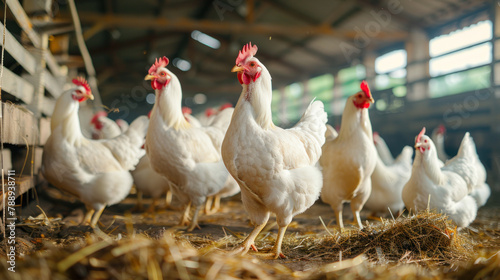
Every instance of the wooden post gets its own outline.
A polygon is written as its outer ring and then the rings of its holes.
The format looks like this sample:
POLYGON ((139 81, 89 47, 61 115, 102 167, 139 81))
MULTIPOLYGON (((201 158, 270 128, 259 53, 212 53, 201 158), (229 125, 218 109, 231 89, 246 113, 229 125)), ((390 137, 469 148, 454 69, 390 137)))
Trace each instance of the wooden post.
POLYGON ((407 57, 407 75, 408 89, 407 100, 420 100, 429 97, 429 91, 427 78, 429 78, 429 39, 427 35, 423 30, 417 29, 412 29, 410 32, 410 40, 406 43, 407 57))
POLYGON ((33 54, 35 57, 37 62, 36 66, 36 70, 34 74, 33 86, 35 87, 35 90, 32 102, 28 105, 28 109, 32 111, 37 119, 40 118, 43 110, 45 86, 44 88, 45 79, 46 59, 45 52, 47 52, 48 44, 48 35, 43 33, 40 37, 41 41, 40 49, 35 49, 33 54))
POLYGON ((363 65, 365 66, 366 74, 366 80, 368 84, 369 84, 371 88, 375 89, 375 80, 377 73, 376 75, 375 66, 375 61, 377 57, 377 55, 372 51, 367 51, 364 56, 363 59, 363 65))

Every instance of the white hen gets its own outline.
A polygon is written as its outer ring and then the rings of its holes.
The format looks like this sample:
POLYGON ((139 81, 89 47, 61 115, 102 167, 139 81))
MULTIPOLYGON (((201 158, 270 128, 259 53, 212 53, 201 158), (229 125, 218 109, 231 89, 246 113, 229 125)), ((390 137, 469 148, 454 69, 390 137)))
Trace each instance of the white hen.
POLYGON ((374 132, 373 134, 373 138, 376 150, 377 150, 378 155, 382 161, 385 165, 390 165, 394 163, 394 158, 384 139, 380 136, 378 132, 374 132))
POLYGON ((404 203, 402 197, 402 191, 404 186, 408 181, 411 175, 412 164, 413 148, 409 146, 405 146, 399 156, 394 161, 392 164, 388 165, 384 163, 379 155, 376 165, 371 177, 372 183, 372 189, 371 194, 364 206, 366 209, 371 211, 375 214, 387 214, 389 208, 392 213, 396 213, 404 208, 404 203))
POLYGON ((90 123, 91 123, 92 139, 110 139, 115 137, 119 135, 123 132, 119 125, 114 121, 107 117, 109 115, 104 111, 100 111, 95 113, 90 123))
POLYGON ((227 114, 231 115, 233 110, 225 110, 215 118, 211 127, 196 127, 190 124, 182 113, 181 103, 182 99, 182 90, 178 78, 166 68, 169 61, 165 56, 159 59, 151 66, 145 79, 151 80, 151 84, 156 94, 156 100, 152 110, 150 124, 146 139, 146 148, 152 168, 157 172, 165 176, 172 184, 175 193, 187 198, 188 202, 181 224, 186 223, 191 203, 195 206, 195 213, 187 231, 192 231, 198 224, 198 218, 199 210, 207 197, 217 194, 221 190, 228 179, 229 175, 222 161, 220 149, 224 135, 229 124, 227 114))
POLYGON ((294 127, 285 130, 274 125, 272 121, 271 104, 272 96, 271 75, 263 64, 255 56, 258 47, 247 44, 239 53, 232 71, 238 73, 238 79, 243 88, 222 146, 222 154, 226 167, 240 186, 243 205, 255 227, 246 239, 234 252, 246 253, 250 247, 255 249, 254 240, 266 224, 271 213, 275 213, 279 229, 278 236, 271 254, 275 258, 282 256, 281 247, 284 234, 293 217, 309 208, 318 198, 322 184, 321 172, 315 166, 321 154, 321 147, 325 140, 326 123, 327 118, 323 105, 320 101, 312 101, 299 122, 294 127))
POLYGON ((448 154, 446 153, 445 148, 444 141, 446 134, 446 130, 445 126, 441 124, 433 130, 431 137, 436 146, 438 159, 439 158, 443 163, 443 165, 450 158, 448 154))
POLYGON ((345 106, 342 118, 340 131, 337 138, 326 142, 323 146, 323 154, 319 161, 323 169, 323 188, 321 196, 322 200, 330 205, 336 214, 337 222, 340 228, 343 228, 343 223, 342 214, 344 202, 350 201, 355 221, 361 229, 362 227, 361 220, 359 214, 365 203, 370 195, 371 189, 371 175, 375 167, 377 158, 377 153, 373 141, 372 129, 368 111, 370 104, 374 102, 373 98, 366 82, 364 80, 361 84, 361 91, 349 97, 345 106))
POLYGON ((99 140, 86 139, 82 134, 78 116, 79 103, 89 98, 93 98, 89 87, 84 79, 76 79, 72 81, 76 87, 62 94, 57 100, 51 121, 51 134, 45 145, 42 160, 42 171, 46 179, 55 186, 79 198, 86 206, 88 211, 84 219, 86 223, 90 222, 90 226, 95 226, 105 207, 119 202, 127 196, 133 183, 132 177, 129 172, 133 169, 144 152, 141 148, 148 126, 148 119, 144 116, 140 117, 133 122, 127 132, 113 139, 99 140))
POLYGON ((424 127, 415 140, 416 155, 414 161, 410 179, 403 189, 403 199, 407 208, 415 212, 429 208, 446 214, 460 227, 466 227, 475 219, 477 211, 477 204, 474 198, 469 194, 479 186, 485 185, 483 179, 475 161, 477 154, 471 137, 466 133, 463 139, 458 152, 456 156, 448 161, 442 168, 440 165, 436 148, 430 137, 425 134, 425 129, 424 127))
POLYGON ((148 211, 154 212, 159 199, 162 195, 167 194, 167 204, 169 204, 171 199, 171 194, 169 193, 171 189, 171 184, 167 178, 156 172, 151 168, 150 161, 147 154, 141 158, 134 171, 131 172, 138 192, 138 201, 137 208, 142 209, 142 196, 144 195, 148 196, 152 198, 152 202, 148 211))

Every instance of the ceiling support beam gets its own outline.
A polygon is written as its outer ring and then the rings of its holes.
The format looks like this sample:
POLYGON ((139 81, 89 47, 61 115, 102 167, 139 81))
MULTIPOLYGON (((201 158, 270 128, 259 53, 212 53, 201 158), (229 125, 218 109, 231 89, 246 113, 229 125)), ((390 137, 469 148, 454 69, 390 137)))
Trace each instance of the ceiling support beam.
MULTIPOLYGON (((120 15, 104 15, 96 13, 81 13, 80 18, 82 22, 89 24, 102 24, 109 28, 117 27, 128 28, 150 29, 189 32, 197 30, 219 34, 237 34, 272 35, 299 36, 307 36, 318 35, 329 36, 346 39, 353 39, 359 35, 355 30, 340 30, 329 26, 321 25, 289 26, 291 25, 253 24, 250 25, 245 22, 224 22, 208 20, 196 20, 185 18, 171 20, 164 18, 153 18, 144 16, 120 15)), ((387 40, 401 40, 407 38, 408 33, 403 31, 389 32, 384 32, 380 31, 375 37, 376 39, 387 40)), ((68 16, 61 15, 61 20, 68 16)))

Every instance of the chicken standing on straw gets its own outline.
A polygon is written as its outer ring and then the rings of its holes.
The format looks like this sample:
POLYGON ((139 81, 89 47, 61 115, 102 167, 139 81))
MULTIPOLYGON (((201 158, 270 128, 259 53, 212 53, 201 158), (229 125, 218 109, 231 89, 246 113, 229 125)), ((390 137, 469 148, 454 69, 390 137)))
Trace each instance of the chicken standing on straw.
POLYGON ((150 164, 153 169, 164 176, 171 182, 174 193, 180 200, 187 200, 184 214, 181 221, 182 226, 187 224, 191 205, 195 205, 195 212, 187 230, 191 231, 198 226, 198 219, 199 211, 208 196, 212 196, 218 193, 230 179, 229 175, 222 161, 220 150, 223 138, 229 123, 233 110, 227 109, 220 113, 208 127, 196 127, 188 122, 182 112, 182 90, 178 78, 166 68, 169 62, 168 58, 164 57, 159 59, 151 66, 145 79, 150 80, 156 95, 156 100, 152 110, 150 124, 147 134, 145 147, 150 160, 150 164))
POLYGON ((129 194, 133 181, 129 171, 134 169, 144 152, 141 148, 148 126, 148 120, 146 116, 141 116, 134 121, 126 132, 112 139, 94 140, 85 138, 81 131, 78 113, 79 103, 93 97, 90 88, 84 79, 73 79, 74 88, 62 94, 57 100, 51 121, 51 134, 44 147, 42 162, 42 171, 46 179, 55 186, 79 198, 87 206, 87 213, 83 222, 95 226, 106 206, 116 204, 122 200, 129 194))
POLYGON ((340 228, 343 228, 343 221, 342 214, 344 202, 350 201, 355 221, 360 228, 363 228, 359 214, 370 195, 371 191, 371 175, 374 170, 378 156, 373 141, 373 137, 371 124, 369 116, 368 109, 374 101, 367 83, 364 80, 361 84, 361 91, 349 97, 346 103, 342 118, 340 131, 335 139, 326 142, 323 148, 323 154, 319 162, 323 168, 323 188, 321 196, 322 200, 330 205, 336 214, 337 222, 340 228))
POLYGON ((474 141, 467 131, 462 141, 456 156, 449 160, 442 166, 437 154, 437 149, 430 137, 425 134, 424 127, 415 140, 416 155, 413 164, 411 177, 404 187, 402 196, 407 208, 415 212, 427 209, 439 211, 447 215, 460 227, 466 227, 476 218, 478 204, 486 202, 489 195, 489 186, 485 183, 486 173, 478 158, 474 141))
POLYGON ((285 130, 274 125, 272 121, 271 105, 272 95, 271 76, 267 69, 255 56, 258 47, 248 43, 239 53, 232 71, 238 73, 238 79, 243 88, 228 129, 222 145, 222 154, 226 167, 240 186, 243 205, 255 227, 251 233, 234 252, 245 254, 251 248, 255 250, 254 240, 266 224, 271 213, 275 213, 279 229, 277 239, 270 256, 276 258, 284 256, 280 250, 285 232, 293 217, 309 208, 318 198, 322 184, 322 174, 315 165, 321 154, 321 147, 324 143, 327 117, 323 105, 320 101, 312 101, 299 122, 292 128, 285 130))

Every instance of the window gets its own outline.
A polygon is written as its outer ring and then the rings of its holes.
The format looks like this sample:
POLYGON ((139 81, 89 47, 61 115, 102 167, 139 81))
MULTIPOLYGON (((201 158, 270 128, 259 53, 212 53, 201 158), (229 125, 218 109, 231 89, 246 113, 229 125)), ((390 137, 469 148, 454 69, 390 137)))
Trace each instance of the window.
POLYGON ((293 83, 286 87, 285 88, 285 93, 286 115, 286 120, 290 122, 296 121, 301 117, 302 113, 302 97, 304 92, 302 83, 293 83))
POLYGON ((282 123, 283 121, 281 118, 281 113, 280 111, 282 98, 281 95, 281 91, 279 90, 273 90, 272 95, 272 101, 271 105, 272 111, 273 122, 278 125, 282 123))
POLYGON ((358 65, 343 69, 338 72, 338 76, 341 88, 342 96, 346 98, 354 94, 360 90, 360 84, 362 80, 366 78, 366 68, 362 65, 358 65))
POLYGON ((429 73, 432 78, 429 82, 429 92, 431 97, 438 97, 455 94, 485 88, 490 86, 490 80, 492 56, 492 45, 490 41, 493 35, 492 30, 492 22, 489 20, 485 20, 456 31, 431 39, 429 43, 429 53, 431 57, 429 64, 429 73))
POLYGON ((383 90, 391 88, 398 86, 404 85, 406 81, 406 75, 407 55, 406 50, 400 49, 402 50, 397 50, 387 53, 376 58, 375 63, 375 71, 377 75, 375 81, 375 90, 383 90))
POLYGON ((333 75, 329 74, 322 75, 312 78, 308 81, 308 88, 310 96, 317 99, 323 102, 325 107, 325 110, 328 114, 331 113, 331 108, 330 104, 333 99, 333 93, 334 79, 333 75))
POLYGON ((490 80, 491 66, 484 66, 478 68, 451 74, 444 76, 436 78, 430 80, 429 85, 430 97, 439 97, 456 94, 464 92, 477 90, 490 87, 491 82, 490 80))
POLYGON ((360 90, 360 84, 362 80, 366 78, 366 68, 362 65, 358 65, 347 68, 345 68, 339 71, 338 74, 339 85, 341 94, 341 98, 333 101, 332 108, 332 114, 337 116, 342 114, 348 97, 356 93, 360 90))

